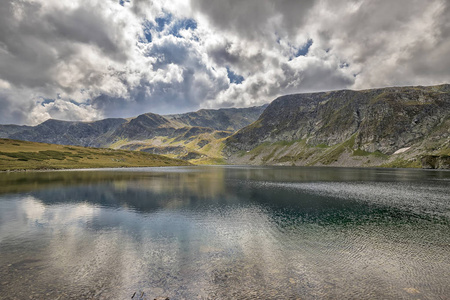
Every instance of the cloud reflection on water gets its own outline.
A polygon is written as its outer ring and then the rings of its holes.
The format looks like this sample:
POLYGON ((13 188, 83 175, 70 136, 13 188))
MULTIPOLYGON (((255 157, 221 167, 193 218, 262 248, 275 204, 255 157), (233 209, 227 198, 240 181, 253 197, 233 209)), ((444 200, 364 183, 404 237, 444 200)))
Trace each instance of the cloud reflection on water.
MULTIPOLYGON (((143 290, 148 297, 195 298, 201 296, 214 299, 263 297, 301 297, 306 299, 343 296, 353 298, 395 297, 408 298, 404 288, 414 288, 432 298, 448 291, 449 269, 448 248, 450 244, 448 217, 411 210, 409 206, 393 205, 407 202, 411 195, 407 188, 413 185, 417 199, 440 198, 447 188, 448 173, 411 172, 408 180, 395 180, 401 173, 382 170, 310 169, 256 168, 221 168, 184 168, 176 173, 176 168, 150 172, 74 172, 32 173, 29 177, 19 174, 16 188, 20 190, 20 181, 24 184, 22 193, 0 195, 0 276, 6 284, 2 286, 4 293, 13 293, 20 298, 34 292, 41 295, 67 294, 67 298, 130 298, 134 291, 143 290), (398 191, 391 198, 378 201, 389 196, 394 188, 398 191)), ((426 201, 421 205, 430 211, 448 209, 448 205, 435 206, 426 201)))

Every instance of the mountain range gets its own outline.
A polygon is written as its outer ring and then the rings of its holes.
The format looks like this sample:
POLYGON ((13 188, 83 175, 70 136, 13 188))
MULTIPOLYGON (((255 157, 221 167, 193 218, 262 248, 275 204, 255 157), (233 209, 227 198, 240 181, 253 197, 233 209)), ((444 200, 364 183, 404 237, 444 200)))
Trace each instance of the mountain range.
POLYGON ((90 122, 65 121, 50 119, 36 126, 0 125, 0 138, 6 138, 36 142, 89 147, 104 147, 128 150, 137 150, 157 154, 163 154, 171 157, 189 160, 199 163, 224 163, 220 152, 224 139, 240 129, 250 124, 256 120, 267 106, 263 106, 246 108, 235 108, 211 110, 203 109, 196 112, 168 115, 161 115, 150 113, 143 114, 130 119, 113 118, 90 122))
POLYGON ((346 90, 281 96, 268 105, 256 107, 208 110, 172 115, 160 115, 148 113, 127 119, 107 119, 91 122, 71 122, 55 120, 48 120, 36 126, 0 125, 0 138, 6 138, 39 142, 143 151, 188 160, 194 163, 228 163, 235 164, 365 166, 442 168, 450 168, 450 84, 425 87, 393 87, 358 91, 346 90))

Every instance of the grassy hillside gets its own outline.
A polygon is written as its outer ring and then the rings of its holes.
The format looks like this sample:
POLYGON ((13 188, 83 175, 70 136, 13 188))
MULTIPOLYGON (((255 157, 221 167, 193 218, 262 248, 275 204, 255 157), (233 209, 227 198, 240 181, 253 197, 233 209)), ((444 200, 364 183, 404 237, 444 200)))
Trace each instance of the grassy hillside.
POLYGON ((63 169, 84 168, 123 167, 142 167, 190 165, 187 162, 158 155, 141 152, 118 150, 80 147, 20 141, 7 139, 0 139, 0 171, 15 170, 63 169))
POLYGON ((233 132, 217 131, 213 131, 211 132, 202 132, 191 135, 181 135, 175 138, 169 138, 162 136, 157 136, 151 139, 139 141, 133 141, 121 140, 109 146, 114 149, 135 150, 150 153, 163 155, 171 158, 175 158, 185 160, 197 165, 200 164, 224 164, 225 162, 221 152, 223 148, 225 137, 231 134, 233 132))

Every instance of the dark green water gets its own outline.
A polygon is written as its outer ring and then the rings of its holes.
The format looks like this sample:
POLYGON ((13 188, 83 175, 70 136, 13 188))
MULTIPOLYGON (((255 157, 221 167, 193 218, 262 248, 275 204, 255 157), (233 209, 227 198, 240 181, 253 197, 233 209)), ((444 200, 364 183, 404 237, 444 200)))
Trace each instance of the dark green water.
POLYGON ((184 167, 21 173, 0 173, 0 299, 132 299, 152 299, 165 296, 171 299, 450 299, 450 171, 325 168, 304 168, 184 167))

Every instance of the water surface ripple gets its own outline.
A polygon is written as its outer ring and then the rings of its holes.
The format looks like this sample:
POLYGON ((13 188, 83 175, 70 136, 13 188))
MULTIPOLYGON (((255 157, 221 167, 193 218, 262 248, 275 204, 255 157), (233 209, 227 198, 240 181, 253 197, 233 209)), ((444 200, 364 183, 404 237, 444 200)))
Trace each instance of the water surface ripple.
POLYGON ((245 167, 217 167, 149 168, 17 173, 0 173, 0 299, 132 299, 154 299, 160 297, 178 299, 450 299, 450 171, 326 168, 245 167))

